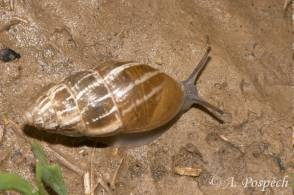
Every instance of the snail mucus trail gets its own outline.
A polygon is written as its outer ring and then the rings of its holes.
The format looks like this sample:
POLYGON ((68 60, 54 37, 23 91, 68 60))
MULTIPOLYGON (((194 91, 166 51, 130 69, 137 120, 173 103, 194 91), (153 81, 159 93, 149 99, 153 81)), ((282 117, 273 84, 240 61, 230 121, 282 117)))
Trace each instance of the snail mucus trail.
POLYGON ((25 116, 26 124, 51 132, 70 136, 107 137, 126 137, 126 134, 135 135, 142 133, 146 135, 150 132, 150 136, 145 138, 152 141, 162 133, 153 133, 154 129, 158 129, 176 118, 196 104, 201 106, 208 110, 212 115, 221 120, 223 113, 221 110, 208 103, 199 97, 197 88, 195 83, 199 75, 209 60, 208 54, 210 49, 208 47, 200 62, 188 78, 182 82, 178 82, 168 75, 148 65, 134 62, 110 62, 99 65, 96 69, 83 71, 78 72, 66 78, 60 83, 54 86, 41 96, 36 101, 26 113, 25 116))

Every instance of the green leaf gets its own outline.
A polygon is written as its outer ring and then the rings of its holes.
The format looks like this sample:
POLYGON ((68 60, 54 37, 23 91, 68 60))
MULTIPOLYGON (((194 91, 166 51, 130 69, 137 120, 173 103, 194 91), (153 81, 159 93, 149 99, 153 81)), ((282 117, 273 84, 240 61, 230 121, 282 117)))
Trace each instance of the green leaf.
POLYGON ((25 195, 39 195, 39 193, 37 189, 35 188, 23 178, 15 174, 11 173, 0 173, 0 190, 11 190, 19 192, 25 195))
POLYGON ((31 145, 31 149, 38 162, 39 162, 43 165, 47 165, 49 164, 45 154, 40 144, 39 144, 35 142, 34 141, 31 145))
POLYGON ((59 195, 67 195, 67 193, 63 179, 60 167, 57 165, 46 165, 41 167, 42 177, 43 182, 50 187, 59 195))
POLYGON ((32 144, 32 151, 34 154, 37 160, 36 165, 36 182, 42 195, 44 194, 48 194, 45 189, 43 184, 42 181, 48 186, 54 190, 58 195, 67 195, 67 193, 62 175, 61 168, 57 165, 50 165, 43 150, 42 149, 41 145, 35 142, 33 143, 32 144))
POLYGON ((48 194, 46 190, 42 181, 42 166, 38 161, 36 164, 36 174, 35 178, 38 189, 39 187, 40 194, 44 195, 48 195, 48 194))
POLYGON ((43 184, 42 179, 42 168, 44 164, 47 165, 48 163, 48 161, 44 152, 41 146, 41 145, 36 142, 33 142, 31 145, 31 149, 35 157, 37 162, 36 163, 36 174, 35 178, 37 186, 38 187, 41 194, 44 195, 48 195, 48 194, 43 184))

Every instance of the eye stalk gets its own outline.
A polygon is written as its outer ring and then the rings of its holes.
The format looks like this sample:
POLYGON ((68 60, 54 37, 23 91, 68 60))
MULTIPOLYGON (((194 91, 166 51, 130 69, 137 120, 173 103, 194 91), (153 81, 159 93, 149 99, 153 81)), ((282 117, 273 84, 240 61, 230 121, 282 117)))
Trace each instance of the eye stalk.
POLYGON ((207 102, 200 97, 199 97, 196 83, 199 76, 203 70, 210 59, 209 55, 208 57, 209 52, 212 48, 208 47, 205 52, 201 60, 191 74, 186 80, 182 81, 182 85, 184 90, 184 103, 182 109, 183 112, 187 111, 192 105, 196 104, 201 106, 208 110, 213 116, 221 121, 224 121, 223 116, 224 112, 223 111, 207 102))

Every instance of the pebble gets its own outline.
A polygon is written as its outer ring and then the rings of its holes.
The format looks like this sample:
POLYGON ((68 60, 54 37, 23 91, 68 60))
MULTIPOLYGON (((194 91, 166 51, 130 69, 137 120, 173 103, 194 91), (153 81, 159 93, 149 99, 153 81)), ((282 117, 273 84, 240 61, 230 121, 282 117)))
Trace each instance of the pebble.
POLYGON ((16 59, 19 59, 21 57, 20 54, 9 48, 2 48, 4 49, 0 49, 0 60, 4 62, 8 62, 12 61, 16 59))

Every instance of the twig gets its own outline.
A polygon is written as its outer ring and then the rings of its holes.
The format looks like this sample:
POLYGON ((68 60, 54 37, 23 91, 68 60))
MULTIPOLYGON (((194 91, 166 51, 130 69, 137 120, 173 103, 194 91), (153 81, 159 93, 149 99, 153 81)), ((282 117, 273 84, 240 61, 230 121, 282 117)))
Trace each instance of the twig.
POLYGON ((237 144, 233 142, 231 141, 233 140, 230 140, 226 137, 222 135, 218 135, 217 133, 217 135, 223 142, 236 149, 242 153, 244 153, 244 151, 242 151, 242 145, 237 144))
POLYGON ((90 174, 88 171, 83 175, 84 187, 84 193, 87 195, 91 193, 91 183, 90 178, 90 174))
POLYGON ((115 188, 115 184, 118 173, 122 165, 124 159, 123 157, 120 161, 119 165, 114 174, 110 184, 111 189, 114 190, 115 188))
POLYGON ((294 147, 294 126, 292 126, 291 130, 292 128, 292 147, 294 147))
POLYGON ((28 24, 29 23, 27 19, 17 16, 15 16, 11 18, 13 19, 11 20, 16 20, 25 24, 28 24))
POLYGON ((16 20, 12 20, 7 23, 0 26, 0 32, 8 31, 11 27, 12 26, 20 23, 20 21, 16 20))
POLYGON ((2 142, 4 134, 4 129, 5 129, 3 125, 1 123, 0 125, 0 144, 2 142))
POLYGON ((94 184, 93 168, 93 157, 95 152, 95 148, 92 148, 90 159, 90 172, 88 171, 84 174, 83 178, 84 182, 84 193, 87 195, 94 195, 95 190, 98 185, 97 183, 95 188, 94 189, 93 182, 94 184))
MULTIPOLYGON (((102 178, 101 173, 100 176, 98 179, 97 184, 100 184, 108 193, 111 193, 111 190, 108 186, 104 181, 102 178)), ((97 185, 96 188, 92 189, 94 190, 99 186, 97 185)))
POLYGON ((43 144, 46 149, 53 153, 57 160, 66 167, 76 173, 80 176, 83 176, 85 172, 82 168, 77 165, 76 165, 66 158, 70 158, 69 157, 65 158, 63 154, 60 154, 61 152, 54 148, 49 146, 50 145, 44 144, 43 144))
POLYGON ((94 194, 95 190, 92 190, 94 186, 93 187, 94 182, 93 169, 93 160, 96 149, 96 147, 92 148, 92 150, 90 160, 90 183, 91 191, 93 191, 89 193, 92 195, 96 195, 94 194))
POLYGON ((10 6, 9 4, 10 8, 10 11, 13 11, 15 7, 15 3, 14 0, 10 0, 9 2, 10 6))
POLYGON ((286 11, 288 7, 292 1, 293 0, 285 0, 283 8, 285 12, 286 11))
MULTIPOLYGON (((99 181, 97 182, 96 183, 93 187, 90 192, 91 195, 91 193, 95 194, 95 190, 96 190, 99 184, 101 185, 99 181)), ((100 180, 100 179, 101 178, 97 179, 100 180)), ((103 190, 104 192, 104 189, 103 190)))
POLYGON ((22 22, 23 23, 27 24, 28 22, 26 19, 16 16, 14 17, 7 23, 6 24, 0 25, 0 33, 4 31, 8 31, 11 27, 18 24, 22 22))
POLYGON ((91 173, 87 172, 84 175, 84 189, 85 187, 84 193, 87 194, 95 194, 95 192, 96 188, 100 185, 99 184, 102 186, 103 190, 104 193, 104 189, 105 190, 110 193, 111 193, 110 189, 109 188, 106 183, 105 183, 101 177, 99 177, 97 183, 96 182, 95 186, 91 187, 90 174, 91 173))
POLYGON ((92 150, 90 160, 90 172, 91 173, 87 172, 84 177, 84 182, 85 194, 95 195, 95 192, 98 186, 101 185, 104 193, 104 189, 105 190, 109 193, 111 193, 111 191, 107 184, 105 183, 101 174, 99 174, 97 181, 97 182, 94 181, 94 174, 93 169, 94 171, 93 162, 94 156, 96 151, 96 147, 94 148, 92 148, 92 150), (95 182, 96 184, 94 185, 95 182))
POLYGON ((104 190, 105 190, 109 193, 111 194, 111 191, 107 184, 106 184, 102 178, 101 174, 98 175, 100 175, 97 180, 96 184, 90 189, 90 174, 88 171, 84 176, 84 182, 85 190, 85 194, 90 194, 95 193, 95 191, 100 184, 102 187, 103 193, 104 195, 104 190))

